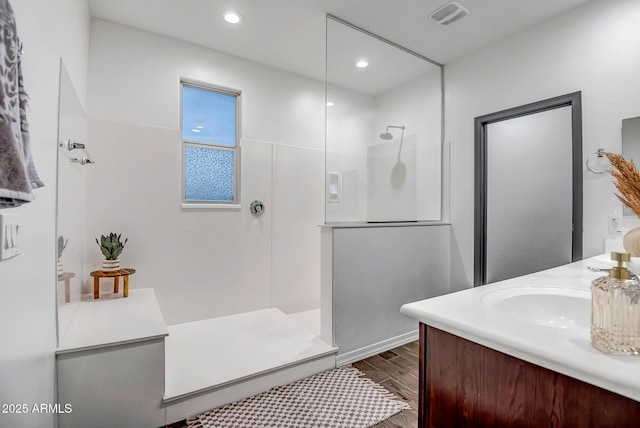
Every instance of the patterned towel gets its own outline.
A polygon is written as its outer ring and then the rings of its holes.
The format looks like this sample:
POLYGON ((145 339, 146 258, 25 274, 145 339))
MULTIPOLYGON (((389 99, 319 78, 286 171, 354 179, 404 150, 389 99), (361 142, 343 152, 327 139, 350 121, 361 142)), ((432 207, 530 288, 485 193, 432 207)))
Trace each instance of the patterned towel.
POLYGON ((0 0, 0 208, 16 206, 33 200, 32 189, 43 186, 35 169, 32 158, 28 130, 26 110, 28 97, 24 89, 21 67, 20 43, 18 38, 14 14, 8 0, 0 0))

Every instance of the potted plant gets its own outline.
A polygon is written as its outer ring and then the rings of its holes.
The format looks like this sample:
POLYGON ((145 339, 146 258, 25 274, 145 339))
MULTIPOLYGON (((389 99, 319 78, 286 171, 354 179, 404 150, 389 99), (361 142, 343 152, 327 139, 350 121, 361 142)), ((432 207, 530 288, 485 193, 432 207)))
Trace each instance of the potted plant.
POLYGON ((102 269, 104 271, 110 271, 119 270, 120 266, 120 260, 119 258, 129 238, 126 238, 123 243, 121 240, 121 234, 111 233, 107 236, 101 235, 100 242, 96 237, 96 242, 99 246, 100 250, 104 257, 102 269))
MULTIPOLYGON (((610 173, 616 181, 614 181, 614 185, 618 191, 617 198, 636 215, 640 218, 640 172, 635 164, 633 160, 627 160, 621 155, 607 152, 606 155, 612 166, 610 173)), ((636 227, 627 232, 623 238, 623 245, 626 252, 630 253, 631 257, 640 257, 640 227, 636 227)))
POLYGON ((61 234, 58 239, 57 252, 57 265, 58 275, 62 274, 63 272, 63 266, 61 261, 61 257, 65 248, 66 248, 68 241, 68 239, 65 240, 63 236, 61 234))

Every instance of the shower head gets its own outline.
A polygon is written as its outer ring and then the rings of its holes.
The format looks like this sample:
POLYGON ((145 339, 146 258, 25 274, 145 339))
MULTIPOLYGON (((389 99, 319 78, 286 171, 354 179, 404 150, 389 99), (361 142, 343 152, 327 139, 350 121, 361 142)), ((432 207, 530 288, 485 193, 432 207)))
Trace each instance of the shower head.
POLYGON ((405 127, 404 125, 400 126, 388 125, 385 132, 380 134, 380 138, 384 140, 389 140, 393 139, 393 133, 392 135, 389 131, 389 128, 394 128, 401 129, 403 135, 405 127))

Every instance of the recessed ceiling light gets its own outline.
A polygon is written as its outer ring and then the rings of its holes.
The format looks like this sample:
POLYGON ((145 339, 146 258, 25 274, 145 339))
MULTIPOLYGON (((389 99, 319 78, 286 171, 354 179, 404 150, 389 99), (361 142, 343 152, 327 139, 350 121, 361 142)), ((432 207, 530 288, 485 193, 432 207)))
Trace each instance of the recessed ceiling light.
POLYGON ((223 12, 223 16, 226 22, 233 24, 237 24, 241 22, 243 19, 243 17, 239 12, 231 10, 230 10, 223 12))
POLYGON ((364 68, 368 66, 369 65, 367 61, 365 60, 359 60, 356 64, 357 67, 360 68, 364 68))
POLYGON ((334 103, 332 102, 327 102, 326 105, 328 107, 334 106, 334 103))

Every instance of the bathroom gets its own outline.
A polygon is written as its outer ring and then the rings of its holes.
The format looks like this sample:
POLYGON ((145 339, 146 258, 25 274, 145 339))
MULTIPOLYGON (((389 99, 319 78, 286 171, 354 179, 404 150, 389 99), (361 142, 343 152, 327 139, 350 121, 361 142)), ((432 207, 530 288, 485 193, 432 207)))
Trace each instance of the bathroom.
MULTIPOLYGON (((167 86, 175 89, 179 83, 162 76, 179 75, 204 48, 175 41, 155 45, 149 33, 101 20, 90 20, 89 8, 82 0, 53 2, 18 0, 12 2, 25 50, 23 66, 31 102, 30 121, 34 158, 46 187, 35 191, 36 202, 11 211, 20 214, 22 254, 0 264, 0 308, 3 337, 7 344, 0 353, 0 371, 3 385, 0 402, 55 402, 56 318, 53 287, 56 258, 56 148, 59 60, 61 56, 88 115, 88 151, 96 160, 96 169, 109 162, 120 162, 123 170, 114 172, 112 179, 127 191, 115 217, 96 204, 101 195, 88 192, 85 207, 87 265, 99 256, 92 238, 108 232, 104 225, 124 233, 129 239, 122 259, 139 270, 131 279, 132 288, 144 281, 156 282, 164 275, 170 275, 157 292, 158 300, 173 301, 172 312, 162 312, 168 325, 202 318, 198 312, 214 308, 221 315, 232 306, 192 278, 176 278, 176 270, 150 272, 149 266, 205 262, 184 256, 182 236, 197 237, 198 227, 210 226, 201 211, 183 213, 188 219, 167 243, 155 241, 147 247, 140 247, 142 239, 160 239, 164 225, 181 210, 178 202, 165 212, 156 212, 135 194, 148 191, 148 198, 173 198, 167 187, 179 197, 179 178, 160 174, 145 178, 158 181, 156 189, 140 188, 150 150, 172 138, 178 128, 179 101, 161 90, 167 86), (142 45, 146 36, 157 50, 154 62, 137 57, 129 36, 142 45), (143 228, 127 228, 131 203, 136 205, 143 228), (144 80, 134 74, 158 77, 159 83, 146 91, 135 84, 144 80), (185 302, 186 287, 196 287, 202 298, 185 302), (181 51, 181 59, 169 65, 165 50, 181 51), (137 136, 144 136, 144 147, 126 147, 137 136), (109 55, 129 55, 123 63, 114 63, 109 55), (123 80, 110 78, 116 72, 123 75, 123 80), (169 68, 167 74, 157 72, 169 68)), ((449 223, 443 246, 450 264, 446 285, 450 292, 473 286, 473 188, 474 176, 473 119, 480 115, 576 91, 583 93, 583 157, 601 148, 620 152, 620 120, 640 115, 637 102, 640 87, 634 82, 640 68, 636 47, 640 35, 634 24, 640 12, 633 1, 571 2, 576 8, 479 46, 444 64, 444 147, 449 160, 443 164, 442 219, 449 223)), ((278 106, 256 105, 244 98, 243 136, 260 144, 275 142, 304 147, 310 158, 324 149, 324 85, 319 81, 317 87, 308 87, 308 98, 299 98, 295 113, 283 124, 278 106), (259 133, 249 127, 260 125, 259 133)), ((584 173, 584 258, 603 253, 603 239, 618 237, 608 231, 607 217, 622 210, 606 177, 584 173)), ((300 244, 257 239, 256 254, 271 253, 271 275, 288 277, 289 245, 300 244)), ((234 312, 252 309, 271 299, 271 290, 228 289, 234 312)), ((232 86, 252 85, 251 73, 266 74, 271 68, 230 55, 206 50, 212 68, 224 60, 246 70, 243 82, 232 86)), ((321 306, 319 288, 297 291, 309 293, 292 297, 285 288, 277 298, 291 298, 289 311, 300 312, 321 306)), ((53 415, 1 415, 0 426, 53 426, 53 415)), ((224 68, 203 70, 191 78, 224 86, 231 72, 224 68)), ((238 265, 209 273, 234 283, 249 284, 255 281, 234 281, 233 276, 253 274, 238 265)), ((306 197, 319 205, 320 215, 307 220, 317 225, 324 224, 323 182, 316 197, 305 192, 292 198, 306 197)), ((260 218, 237 227, 255 228, 242 235, 243 239, 260 238, 260 218)), ((277 209, 296 209, 296 203, 286 207, 268 202, 266 215, 278 215, 277 209)), ((320 231, 310 228, 311 239, 317 239, 312 250, 320 260, 320 231)), ((179 158, 164 160, 166 169, 180 174, 179 158)), ((229 212, 220 212, 214 221, 235 221, 229 212)), ((326 11, 342 16, 337 10, 323 10, 318 19, 324 29, 326 11)), ((324 174, 324 154, 316 164, 318 175, 324 174)), ((636 219, 624 217, 624 228, 631 228, 636 219)), ((317 52, 317 65, 321 70, 325 53, 317 52)), ((265 198, 246 194, 242 202, 265 198)), ((468 2, 469 9, 483 9, 477 2, 468 2)), ((282 85, 298 78, 289 73, 282 85)), ((204 252, 214 244, 202 241, 204 252)), ((87 183, 100 187, 111 183, 87 183)))

